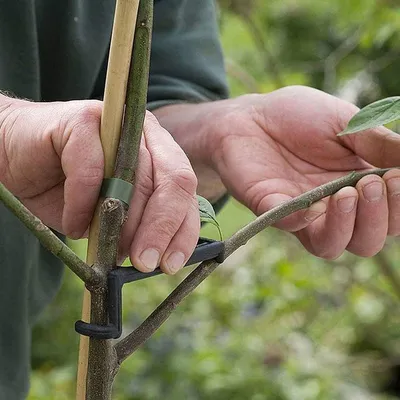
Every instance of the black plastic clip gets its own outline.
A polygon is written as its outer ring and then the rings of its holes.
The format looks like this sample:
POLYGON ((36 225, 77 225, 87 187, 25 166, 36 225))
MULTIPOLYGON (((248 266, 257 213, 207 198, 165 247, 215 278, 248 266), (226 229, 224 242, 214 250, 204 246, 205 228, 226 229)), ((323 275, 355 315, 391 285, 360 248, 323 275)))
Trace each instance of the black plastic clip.
MULTIPOLYGON (((158 275, 163 274, 161 269, 157 268, 152 272, 148 273, 144 273, 132 267, 118 267, 108 273, 108 290, 107 294, 108 306, 108 325, 103 325, 91 324, 80 320, 75 323, 75 329, 79 334, 98 339, 116 339, 120 337, 122 333, 122 288, 124 284, 144 279, 158 275)), ((195 250, 185 266, 189 266, 207 260, 215 259, 217 262, 222 263, 224 255, 224 243, 220 241, 215 241, 208 239, 200 238, 195 250)))

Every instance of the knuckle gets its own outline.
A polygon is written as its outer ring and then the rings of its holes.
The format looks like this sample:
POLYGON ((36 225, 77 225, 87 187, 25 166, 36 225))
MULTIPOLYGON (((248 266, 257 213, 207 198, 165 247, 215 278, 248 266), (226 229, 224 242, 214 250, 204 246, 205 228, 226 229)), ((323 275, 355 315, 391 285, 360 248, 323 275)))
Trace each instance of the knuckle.
POLYGON ((188 168, 182 168, 176 170, 172 173, 170 175, 168 180, 169 184, 178 189, 186 193, 191 197, 196 193, 198 182, 197 178, 193 170, 188 168))
POLYGON ((77 108, 73 107, 69 110, 73 113, 72 119, 74 128, 79 132, 90 127, 96 126, 98 127, 100 126, 102 106, 100 101, 86 101, 82 106, 82 102, 77 103, 77 108))

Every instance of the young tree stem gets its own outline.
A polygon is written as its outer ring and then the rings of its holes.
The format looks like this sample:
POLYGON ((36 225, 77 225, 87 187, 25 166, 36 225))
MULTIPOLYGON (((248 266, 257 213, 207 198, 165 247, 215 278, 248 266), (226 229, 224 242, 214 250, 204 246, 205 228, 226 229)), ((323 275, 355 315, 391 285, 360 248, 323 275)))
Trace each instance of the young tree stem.
MULTIPOLYGON (((139 156, 139 151, 146 109, 150 58, 151 37, 153 13, 153 0, 141 0, 138 6, 133 45, 125 104, 125 114, 113 177, 134 183, 139 156)), ((117 360, 115 351, 110 340, 101 340, 91 339, 89 349, 86 400, 111 400, 113 380, 117 371, 117 360)), ((116 265, 121 229, 127 215, 128 207, 120 201, 113 199, 108 199, 103 204, 102 208, 97 257, 98 266, 105 275, 116 265)), ((105 326, 108 322, 106 292, 101 290, 91 292, 91 322, 105 326)))
MULTIPOLYGON (((112 385, 115 374, 116 364, 116 358, 114 349, 110 340, 100 340, 91 338, 89 342, 89 350, 87 378, 87 388, 86 400, 111 400, 112 385)), ((108 198, 104 201, 101 208, 100 221, 100 232, 98 242, 98 248, 97 261, 100 271, 106 276, 116 265, 119 240, 122 226, 125 220, 127 208, 122 201, 108 198)), ((91 291, 91 315, 90 319, 91 323, 102 325, 107 325, 108 321, 107 306, 107 292, 105 287, 100 289, 91 291)))
MULTIPOLYGON (((119 143, 125 102, 127 83, 132 52, 133 40, 138 9, 139 0, 117 0, 116 4, 113 28, 111 40, 105 88, 100 131, 100 136, 104 154, 104 178, 112 178, 114 169, 117 150, 119 143)), ((88 337, 81 336, 80 341, 78 367, 76 400, 87 400, 86 390, 88 363, 88 337)), ((100 199, 90 226, 87 261, 90 265, 96 263, 100 225, 99 217, 102 200, 100 199)), ((88 321, 90 314, 90 293, 85 289, 82 311, 82 321, 88 321)))

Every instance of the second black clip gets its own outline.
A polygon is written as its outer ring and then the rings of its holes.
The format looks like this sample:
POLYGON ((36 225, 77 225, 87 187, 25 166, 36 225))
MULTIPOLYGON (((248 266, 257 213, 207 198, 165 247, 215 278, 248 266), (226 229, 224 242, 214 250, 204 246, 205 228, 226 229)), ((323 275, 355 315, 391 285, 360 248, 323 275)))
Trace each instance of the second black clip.
MULTIPOLYGON (((108 325, 100 325, 88 323, 80 320, 75 323, 75 329, 79 334, 98 339, 116 339, 120 337, 122 333, 122 288, 124 284, 144 279, 157 275, 164 274, 160 268, 156 268, 153 272, 147 273, 142 272, 133 267, 117 267, 108 274, 108 288, 107 297, 108 325)), ((185 266, 189 266, 203 261, 215 259, 218 262, 222 264, 224 255, 224 243, 220 241, 216 241, 204 238, 200 238, 194 252, 187 262, 185 266)))

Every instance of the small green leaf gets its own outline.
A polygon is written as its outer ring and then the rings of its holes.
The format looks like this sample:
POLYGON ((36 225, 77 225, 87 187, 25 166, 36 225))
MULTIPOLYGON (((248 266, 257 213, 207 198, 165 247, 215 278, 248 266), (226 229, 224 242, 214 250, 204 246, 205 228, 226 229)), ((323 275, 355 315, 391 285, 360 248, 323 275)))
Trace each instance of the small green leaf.
POLYGON ((221 241, 223 237, 220 227, 219 223, 216 218, 215 212, 210 202, 206 199, 202 197, 197 195, 198 205, 199 205, 200 221, 203 222, 207 222, 217 227, 219 233, 220 239, 221 241))
POLYGON ((341 136, 350 134, 364 130, 377 127, 400 119, 400 96, 396 96, 383 99, 370 104, 362 109, 350 120, 346 129, 337 135, 341 136))

